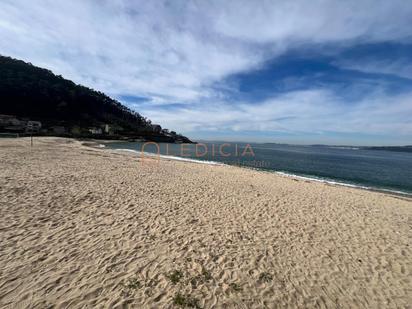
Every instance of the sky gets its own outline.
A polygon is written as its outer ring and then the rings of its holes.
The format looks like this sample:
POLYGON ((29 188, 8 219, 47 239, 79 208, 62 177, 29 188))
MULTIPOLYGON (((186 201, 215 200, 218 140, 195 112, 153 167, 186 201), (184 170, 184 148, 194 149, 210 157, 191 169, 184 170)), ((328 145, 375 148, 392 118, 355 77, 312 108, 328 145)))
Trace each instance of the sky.
POLYGON ((412 145, 412 1, 398 0, 288 0, 258 1, 243 0, 173 1, 105 0, 0 0, 0 54, 24 60, 45 68, 76 82, 106 93, 156 123, 194 139, 312 144, 367 145, 412 145))

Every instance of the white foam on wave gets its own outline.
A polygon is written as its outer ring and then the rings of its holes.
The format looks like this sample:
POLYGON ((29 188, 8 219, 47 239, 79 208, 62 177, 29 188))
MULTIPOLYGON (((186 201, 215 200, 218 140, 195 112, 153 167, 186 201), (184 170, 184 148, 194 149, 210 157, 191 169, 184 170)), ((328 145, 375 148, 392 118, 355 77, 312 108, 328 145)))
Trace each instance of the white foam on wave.
POLYGON ((336 149, 352 150, 360 150, 360 148, 359 147, 343 146, 329 146, 329 148, 336 149))
POLYGON ((373 187, 358 185, 342 182, 324 179, 315 177, 303 176, 290 173, 282 172, 278 171, 274 171, 276 174, 287 177, 299 179, 324 183, 335 185, 343 186, 352 188, 356 188, 360 189, 369 190, 379 191, 408 196, 412 196, 412 194, 407 192, 388 189, 376 187, 373 187))
POLYGON ((115 149, 118 151, 123 151, 130 152, 138 154, 142 157, 146 156, 154 158, 160 158, 178 161, 182 161, 196 163, 211 165, 226 165, 223 163, 214 161, 200 160, 180 157, 168 155, 161 155, 153 153, 137 151, 138 150, 126 149, 115 149))

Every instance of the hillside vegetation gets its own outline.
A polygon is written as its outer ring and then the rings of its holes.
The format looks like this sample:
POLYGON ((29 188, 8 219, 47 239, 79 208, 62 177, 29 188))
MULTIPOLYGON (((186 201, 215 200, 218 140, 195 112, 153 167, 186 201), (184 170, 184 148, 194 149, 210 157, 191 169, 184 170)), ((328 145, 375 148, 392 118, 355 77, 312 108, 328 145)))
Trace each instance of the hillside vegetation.
POLYGON ((82 86, 55 74, 49 70, 37 67, 25 62, 8 57, 0 56, 0 114, 11 115, 21 118, 42 122, 42 132, 47 132, 47 129, 56 126, 65 127, 65 135, 80 134, 88 134, 91 127, 98 128, 108 125, 112 128, 112 135, 124 137, 142 137, 148 139, 161 139, 172 141, 177 140, 185 142, 189 141, 184 136, 169 133, 168 130, 155 130, 149 120, 101 92, 82 86))

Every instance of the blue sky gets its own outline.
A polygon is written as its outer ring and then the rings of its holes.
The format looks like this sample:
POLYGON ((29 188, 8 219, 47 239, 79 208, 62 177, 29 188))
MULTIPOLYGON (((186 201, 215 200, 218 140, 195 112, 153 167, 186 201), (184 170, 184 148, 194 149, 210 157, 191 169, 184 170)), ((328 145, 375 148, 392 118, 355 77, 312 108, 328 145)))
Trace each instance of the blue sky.
POLYGON ((412 144, 412 28, 409 23, 412 12, 412 2, 401 0, 364 0, 228 1, 180 1, 84 0, 62 1, 40 0, 1 0, 0 5, 0 53, 28 61, 51 70, 77 82, 107 93, 157 123, 195 139, 209 139, 271 142, 382 145, 412 144))

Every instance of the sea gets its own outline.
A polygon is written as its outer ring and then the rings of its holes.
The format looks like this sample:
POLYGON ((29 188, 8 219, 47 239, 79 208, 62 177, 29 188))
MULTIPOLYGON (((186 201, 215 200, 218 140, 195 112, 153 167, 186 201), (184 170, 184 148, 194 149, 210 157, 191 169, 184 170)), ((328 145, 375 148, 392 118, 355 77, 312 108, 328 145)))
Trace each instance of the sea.
POLYGON ((134 152, 139 156, 153 156, 166 157, 171 159, 189 161, 207 164, 222 164, 233 165, 266 171, 293 177, 353 187, 390 192, 402 195, 412 196, 412 152, 401 152, 361 147, 314 145, 297 145, 250 143, 222 142, 204 142, 196 144, 181 144, 130 142, 112 142, 104 145, 109 148, 134 152))

